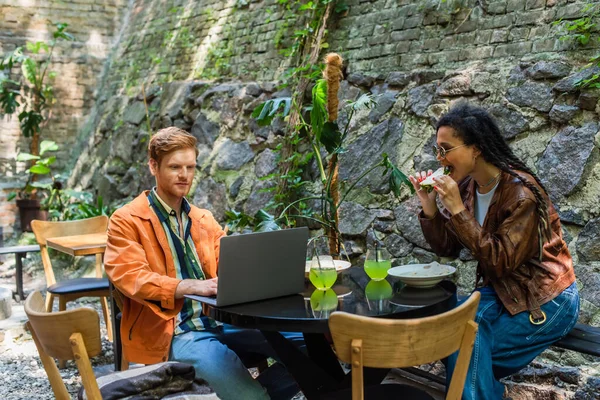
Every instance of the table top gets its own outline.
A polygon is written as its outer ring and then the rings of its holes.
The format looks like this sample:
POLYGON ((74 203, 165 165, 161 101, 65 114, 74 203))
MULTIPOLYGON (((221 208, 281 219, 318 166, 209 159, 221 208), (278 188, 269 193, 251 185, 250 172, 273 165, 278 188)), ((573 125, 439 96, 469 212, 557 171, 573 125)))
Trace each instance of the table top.
POLYGON ((306 280, 305 291, 300 294, 248 303, 223 307, 212 306, 205 304, 205 311, 211 317, 219 321, 241 327, 275 331, 286 331, 320 333, 328 332, 328 317, 334 311, 343 311, 364 316, 394 318, 415 318, 439 314, 452 308, 456 303, 456 286, 451 281, 443 281, 431 289, 423 289, 406 286, 395 277, 389 276, 381 281, 371 281, 362 268, 355 266, 339 273, 338 278, 331 291, 319 291, 306 280))
POLYGON ((75 256, 81 256, 99 254, 104 253, 107 242, 107 233, 96 233, 94 234, 87 234, 49 238, 46 240, 47 246, 56 250, 75 256))

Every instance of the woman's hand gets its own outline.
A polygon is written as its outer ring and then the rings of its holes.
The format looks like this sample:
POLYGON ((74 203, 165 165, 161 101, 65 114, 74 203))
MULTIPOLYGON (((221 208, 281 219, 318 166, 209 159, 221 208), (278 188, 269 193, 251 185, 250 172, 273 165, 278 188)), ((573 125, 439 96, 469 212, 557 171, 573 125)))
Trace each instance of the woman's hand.
POLYGON ((427 218, 433 218, 438 210, 436 202, 436 198, 437 194, 436 191, 432 191, 429 193, 425 190, 420 187, 420 182, 427 178, 430 175, 434 172, 431 170, 418 172, 413 176, 409 176, 409 180, 410 180, 414 188, 421 203, 424 214, 427 218))
POLYGON ((465 209, 459 190, 457 183, 450 177, 446 175, 434 178, 436 184, 433 191, 437 192, 443 205, 452 215, 456 215, 465 209))

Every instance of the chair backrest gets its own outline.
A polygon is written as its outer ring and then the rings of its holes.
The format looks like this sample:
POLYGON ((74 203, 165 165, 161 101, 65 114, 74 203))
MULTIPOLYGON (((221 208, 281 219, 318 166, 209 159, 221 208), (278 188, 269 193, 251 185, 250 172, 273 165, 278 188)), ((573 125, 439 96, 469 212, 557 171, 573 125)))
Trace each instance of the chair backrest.
POLYGON ((89 359, 102 351, 98 313, 94 310, 89 308, 79 308, 72 310, 47 313, 44 301, 40 292, 35 291, 27 297, 24 308, 29 319, 28 325, 54 392, 57 399, 70 399, 53 358, 64 360, 72 359, 76 361, 78 369, 82 377, 83 384, 89 398, 101 398, 89 395, 98 389, 89 359))
MULTIPOLYGON (((40 249, 46 280, 47 287, 53 285, 56 281, 52 266, 48 253, 46 242, 47 238, 97 233, 106 233, 108 225, 108 217, 104 215, 86 219, 70 221, 50 221, 32 220, 31 227, 37 242, 40 246, 40 249)), ((100 262, 101 258, 97 257, 96 273, 97 277, 101 277, 102 271, 100 262)))
POLYGON ((415 319, 388 319, 359 316, 342 312, 334 312, 329 319, 329 325, 338 358, 345 362, 351 363, 353 371, 353 399, 362 399, 362 366, 386 368, 415 366, 441 359, 459 350, 459 356, 447 394, 447 399, 460 399, 461 397, 477 329, 477 325, 474 320, 480 297, 479 292, 474 292, 465 302, 458 307, 439 315, 415 319))

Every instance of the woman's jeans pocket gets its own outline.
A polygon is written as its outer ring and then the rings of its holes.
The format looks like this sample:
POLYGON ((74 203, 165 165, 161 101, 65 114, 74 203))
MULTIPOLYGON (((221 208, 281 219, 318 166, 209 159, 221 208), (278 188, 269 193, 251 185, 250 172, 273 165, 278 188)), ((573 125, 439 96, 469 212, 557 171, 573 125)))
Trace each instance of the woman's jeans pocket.
MULTIPOLYGON (((565 336, 573 327, 577 321, 579 312, 579 296, 575 282, 571 286, 566 289, 557 297, 541 306, 541 310, 546 314, 546 321, 531 332, 526 338, 528 342, 548 341, 555 341, 565 336)), ((537 326, 532 324, 532 327, 537 326)))

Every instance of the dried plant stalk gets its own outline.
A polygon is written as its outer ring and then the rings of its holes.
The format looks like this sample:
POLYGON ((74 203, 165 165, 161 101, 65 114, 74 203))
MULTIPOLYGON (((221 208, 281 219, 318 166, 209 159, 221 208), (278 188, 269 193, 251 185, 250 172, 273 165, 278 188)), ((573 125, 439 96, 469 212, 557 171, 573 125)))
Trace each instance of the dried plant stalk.
MULTIPOLYGON (((327 100, 328 120, 332 122, 336 121, 338 117, 338 107, 339 105, 338 94, 340 82, 343 78, 343 74, 342 70, 343 60, 339 54, 335 53, 330 53, 325 56, 325 61, 326 66, 322 76, 327 80, 327 100)), ((335 222, 335 227, 339 227, 339 213, 338 209, 340 198, 338 179, 339 173, 338 155, 335 152, 332 156, 328 165, 328 171, 327 175, 331 177, 330 195, 331 195, 333 206, 336 210, 335 215, 332 216, 335 222)), ((328 227, 327 232, 329 243, 330 255, 339 255, 340 247, 338 232, 328 227)))

